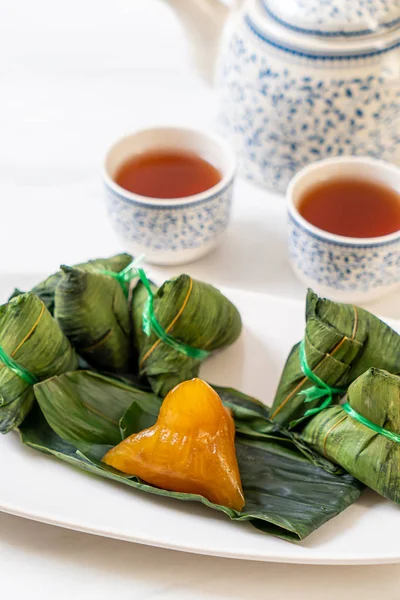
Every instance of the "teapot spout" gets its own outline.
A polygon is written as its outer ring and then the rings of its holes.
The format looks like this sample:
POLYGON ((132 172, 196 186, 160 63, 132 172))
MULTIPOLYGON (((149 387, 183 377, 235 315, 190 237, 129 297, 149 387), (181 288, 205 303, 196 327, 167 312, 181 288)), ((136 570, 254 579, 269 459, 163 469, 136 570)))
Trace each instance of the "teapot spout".
POLYGON ((166 0, 174 10, 179 18, 187 34, 191 48, 194 61, 200 74, 208 83, 212 84, 221 33, 228 15, 231 10, 219 0, 166 0))

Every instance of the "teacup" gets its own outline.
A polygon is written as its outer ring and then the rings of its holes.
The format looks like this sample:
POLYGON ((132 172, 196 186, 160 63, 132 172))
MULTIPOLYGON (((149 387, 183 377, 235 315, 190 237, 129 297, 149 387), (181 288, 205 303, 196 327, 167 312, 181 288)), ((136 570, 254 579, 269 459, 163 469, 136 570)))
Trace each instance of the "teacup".
POLYGON ((147 262, 162 265, 172 265, 186 263, 200 258, 212 250, 220 240, 229 223, 231 211, 233 185, 236 172, 235 156, 231 148, 222 138, 195 130, 177 127, 165 127, 141 130, 121 139, 112 146, 106 157, 104 172, 108 210, 112 224, 124 248, 135 256, 144 255, 147 262), (221 172, 222 178, 218 184, 199 194, 177 199, 159 199, 146 197, 127 191, 115 182, 114 178, 119 169, 128 159, 137 154, 160 149, 187 151, 193 152, 206 159, 221 172))
POLYGON ((313 164, 301 170, 291 181, 287 191, 289 226, 289 254, 292 267, 302 282, 311 287, 319 294, 341 302, 358 303, 368 302, 396 289, 400 283, 400 231, 380 237, 364 238, 346 237, 329 233, 314 226, 301 216, 298 209, 299 203, 305 192, 318 183, 336 178, 356 177, 384 184, 400 193, 400 168, 379 160, 369 158, 342 157, 324 160, 313 164))

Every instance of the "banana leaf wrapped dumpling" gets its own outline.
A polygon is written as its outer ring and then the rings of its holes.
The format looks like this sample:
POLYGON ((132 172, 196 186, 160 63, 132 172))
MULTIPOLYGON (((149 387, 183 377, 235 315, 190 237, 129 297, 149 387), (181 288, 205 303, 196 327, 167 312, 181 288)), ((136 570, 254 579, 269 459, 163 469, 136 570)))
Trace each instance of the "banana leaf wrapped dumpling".
POLYGON ((176 341, 199 351, 198 355, 191 356, 172 347, 153 332, 148 336, 143 330, 143 313, 146 309, 149 291, 141 281, 133 291, 132 306, 132 314, 135 342, 139 355, 139 373, 146 376, 154 392, 163 397, 174 387, 184 381, 197 377, 205 353, 214 351, 232 344, 240 334, 242 326, 240 314, 234 305, 218 290, 209 284, 195 280, 186 275, 165 282, 158 290, 152 285, 154 297, 154 313, 158 322, 167 334, 171 335, 176 341))
MULTIPOLYGON (((239 521, 247 520, 262 531, 293 541, 299 541, 354 502, 359 497, 361 485, 352 477, 312 450, 308 450, 298 436, 290 435, 267 419, 265 409, 257 401, 234 390, 219 388, 218 393, 236 422, 235 450, 246 503, 241 511, 222 505, 212 503, 203 496, 180 492, 173 492, 145 483, 134 475, 128 476, 100 461, 108 451, 130 437, 156 425, 163 401, 157 396, 93 372, 77 371, 48 379, 34 386, 37 403, 20 429, 23 443, 34 449, 54 456, 83 470, 145 492, 186 501, 197 500, 239 521)), ((210 427, 214 422, 219 433, 223 420, 210 418, 209 411, 205 414, 191 385, 188 390, 189 404, 174 392, 177 412, 167 403, 165 407, 175 423, 164 421, 162 428, 175 430, 168 438, 185 465, 185 446, 195 442, 196 435, 189 431, 183 447, 179 446, 179 440, 175 433, 177 423, 185 423, 190 431, 193 425, 192 410, 202 415, 201 435, 195 445, 211 442, 211 446, 219 448, 219 440, 213 442, 210 427)), ((213 457, 225 469, 226 452, 216 451, 213 457)), ((162 450, 158 458, 169 463, 172 455, 162 450)), ((197 460, 192 451, 186 457, 189 462, 197 460)), ((211 470, 207 463, 207 468, 200 471, 202 478, 211 470)), ((217 491, 221 492, 221 479, 217 475, 217 491)))
POLYGON ((289 426, 291 422, 302 418, 307 411, 321 405, 321 397, 306 402, 302 392, 315 385, 311 378, 304 375, 304 365, 301 360, 302 343, 308 368, 321 380, 330 387, 346 390, 350 384, 371 367, 383 369, 395 374, 400 373, 400 335, 379 319, 367 311, 353 305, 337 303, 326 299, 319 298, 313 291, 309 290, 306 303, 306 326, 303 342, 294 346, 285 365, 271 411, 271 418, 284 426, 289 426))
POLYGON ((114 278, 108 275, 96 272, 84 271, 76 268, 61 266, 61 277, 55 291, 54 306, 54 315, 61 328, 76 350, 89 364, 101 370, 116 373, 128 373, 131 369, 131 335, 130 318, 127 299, 119 282, 114 278))
MULTIPOLYGON (((97 272, 103 270, 107 270, 113 272, 118 273, 126 267, 132 262, 132 256, 126 253, 123 253, 107 258, 92 259, 85 263, 80 263, 73 266, 77 269, 90 272, 97 272)), ((37 295, 44 303, 52 315, 54 312, 54 300, 56 288, 62 277, 62 272, 58 271, 41 282, 32 288, 31 292, 37 295)), ((10 298, 11 299, 23 293, 20 290, 16 289, 10 298)))
POLYGON ((400 377, 381 370, 372 368, 353 382, 348 391, 347 403, 329 408, 315 416, 307 425, 302 434, 304 441, 331 460, 339 464, 349 473, 369 487, 387 498, 400 504, 400 377))
POLYGON ((20 425, 31 408, 34 401, 33 383, 77 368, 78 362, 77 357, 69 342, 41 300, 34 294, 27 293, 14 298, 8 303, 0 307, 0 345, 2 353, 0 360, 0 432, 5 433, 20 425))

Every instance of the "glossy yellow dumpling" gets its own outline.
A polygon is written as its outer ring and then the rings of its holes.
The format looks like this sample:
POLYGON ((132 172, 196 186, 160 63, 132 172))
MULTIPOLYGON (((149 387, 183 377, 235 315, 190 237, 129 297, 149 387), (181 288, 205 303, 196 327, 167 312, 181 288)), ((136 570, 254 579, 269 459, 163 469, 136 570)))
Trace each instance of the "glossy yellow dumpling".
POLYGON ((244 499, 234 444, 235 428, 233 419, 229 411, 223 405, 217 393, 206 383, 199 379, 192 379, 177 386, 167 395, 162 405, 156 424, 152 427, 137 434, 133 434, 107 453, 103 459, 105 463, 125 473, 134 475, 155 486, 171 491, 199 494, 211 501, 240 511, 244 504, 244 499))

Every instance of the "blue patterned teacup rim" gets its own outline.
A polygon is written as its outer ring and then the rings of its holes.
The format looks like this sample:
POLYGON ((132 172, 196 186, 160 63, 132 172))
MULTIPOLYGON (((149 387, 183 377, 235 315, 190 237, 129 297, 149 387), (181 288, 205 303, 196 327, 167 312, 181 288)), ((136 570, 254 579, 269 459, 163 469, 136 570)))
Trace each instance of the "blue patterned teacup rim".
POLYGON ((297 208, 299 201, 306 191, 316 184, 345 176, 357 177, 377 183, 381 183, 394 189, 400 193, 400 168, 388 162, 368 157, 361 157, 341 156, 343 157, 331 158, 316 162, 302 169, 293 177, 288 186, 286 195, 288 212, 291 219, 312 235, 320 240, 350 246, 376 246, 385 245, 400 239, 400 230, 384 236, 364 238, 342 236, 330 233, 311 224, 300 214, 297 208))
POLYGON ((152 206, 170 207, 176 207, 195 204, 207 200, 218 195, 233 183, 237 169, 235 154, 230 145, 221 137, 213 133, 185 127, 167 126, 169 127, 154 127, 139 130, 116 141, 107 152, 103 169, 103 179, 106 186, 119 196, 131 202, 152 206), (214 186, 201 193, 185 197, 168 199, 162 198, 152 198, 131 192, 123 188, 114 181, 112 171, 116 171, 124 162, 135 154, 139 154, 152 149, 175 149, 191 151, 205 158, 221 171, 222 179, 214 186))

